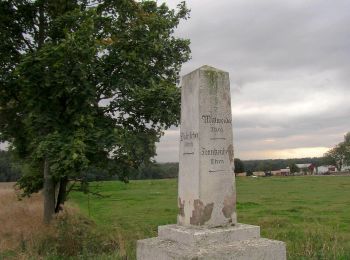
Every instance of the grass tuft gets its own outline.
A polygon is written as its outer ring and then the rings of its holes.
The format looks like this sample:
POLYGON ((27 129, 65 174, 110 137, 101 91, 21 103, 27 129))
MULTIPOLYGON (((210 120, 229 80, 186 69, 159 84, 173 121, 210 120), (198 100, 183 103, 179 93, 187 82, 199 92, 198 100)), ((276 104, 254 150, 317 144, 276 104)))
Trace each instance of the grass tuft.
POLYGON ((42 221, 43 207, 42 198, 41 194, 35 194, 30 198, 18 200, 16 193, 12 185, 1 184, 0 189, 0 219, 2 226, 0 230, 0 259, 101 259, 112 259, 111 256, 115 259, 122 259, 119 252, 126 249, 120 250, 119 242, 122 246, 125 243, 119 234, 109 235, 103 234, 96 228, 96 224, 90 219, 81 214, 78 209, 71 207, 67 207, 57 215, 50 226, 44 225, 42 221))

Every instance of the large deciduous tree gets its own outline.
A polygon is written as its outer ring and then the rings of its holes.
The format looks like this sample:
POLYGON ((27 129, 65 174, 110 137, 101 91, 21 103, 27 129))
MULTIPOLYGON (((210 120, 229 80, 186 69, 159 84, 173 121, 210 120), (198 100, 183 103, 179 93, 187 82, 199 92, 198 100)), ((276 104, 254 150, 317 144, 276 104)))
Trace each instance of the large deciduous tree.
POLYGON ((155 142, 159 140, 163 130, 178 122, 180 95, 176 83, 181 64, 189 59, 189 41, 174 37, 173 32, 181 20, 188 18, 188 10, 183 2, 174 10, 170 9, 164 4, 159 5, 154 1, 117 0, 119 1, 103 0, 90 1, 86 0, 2 0, 0 4, 0 131, 1 141, 8 141, 14 151, 30 165, 29 169, 20 180, 19 185, 27 195, 44 188, 44 221, 48 223, 54 213, 65 200, 68 181, 80 179, 84 171, 89 167, 104 167, 108 165, 122 177, 126 177, 128 170, 150 160, 155 154, 155 142), (58 186, 58 195, 54 196, 58 186))
POLYGON ((344 141, 340 143, 326 153, 324 157, 326 162, 333 164, 337 167, 338 171, 342 171, 341 170, 344 165, 350 165, 350 132, 348 132, 344 137, 344 141))

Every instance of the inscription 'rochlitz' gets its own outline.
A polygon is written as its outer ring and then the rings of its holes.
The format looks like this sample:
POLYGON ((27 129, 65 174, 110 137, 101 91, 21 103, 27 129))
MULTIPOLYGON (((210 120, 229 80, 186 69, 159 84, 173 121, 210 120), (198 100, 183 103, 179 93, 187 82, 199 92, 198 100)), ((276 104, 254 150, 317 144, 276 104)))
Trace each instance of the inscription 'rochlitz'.
POLYGON ((232 119, 227 117, 222 118, 214 117, 216 116, 206 115, 202 115, 202 119, 204 123, 209 124, 230 124, 232 123, 232 119))
POLYGON ((190 140, 198 138, 198 132, 190 131, 188 132, 184 132, 180 133, 180 141, 190 140))
POLYGON ((201 149, 201 155, 215 156, 218 155, 218 156, 223 155, 228 155, 226 154, 230 155, 233 154, 233 149, 230 149, 232 147, 229 147, 229 149, 225 149, 226 148, 219 149, 213 148, 215 149, 207 149, 203 147, 201 149))

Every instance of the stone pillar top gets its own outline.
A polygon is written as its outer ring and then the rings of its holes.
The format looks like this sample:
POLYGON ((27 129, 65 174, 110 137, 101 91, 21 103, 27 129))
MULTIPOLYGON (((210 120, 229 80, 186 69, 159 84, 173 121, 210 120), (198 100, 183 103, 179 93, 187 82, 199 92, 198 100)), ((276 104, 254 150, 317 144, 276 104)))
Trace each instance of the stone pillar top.
POLYGON ((178 205, 179 207, 178 224, 185 226, 200 226, 215 227, 232 225, 236 224, 236 200, 234 170, 234 165, 231 104, 229 77, 228 73, 210 66, 206 65, 184 76, 182 80, 181 107, 180 146, 178 205))
POLYGON ((209 65, 203 65, 197 69, 202 70, 211 70, 219 72, 227 73, 229 73, 225 71, 211 66, 209 65))

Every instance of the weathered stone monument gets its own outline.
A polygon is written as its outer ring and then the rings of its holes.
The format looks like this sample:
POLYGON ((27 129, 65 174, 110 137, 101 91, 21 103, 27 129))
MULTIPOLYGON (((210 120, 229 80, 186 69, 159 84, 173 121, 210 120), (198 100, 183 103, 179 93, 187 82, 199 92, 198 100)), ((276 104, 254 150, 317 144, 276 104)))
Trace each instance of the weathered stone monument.
POLYGON ((234 168, 234 159, 232 129, 231 104, 229 77, 228 73, 205 65, 182 78, 181 107, 180 151, 179 172, 178 203, 179 212, 177 225, 158 226, 158 237, 137 241, 137 260, 198 259, 286 259, 286 250, 283 242, 260 238, 260 227, 237 223, 236 210, 236 198, 234 168))

